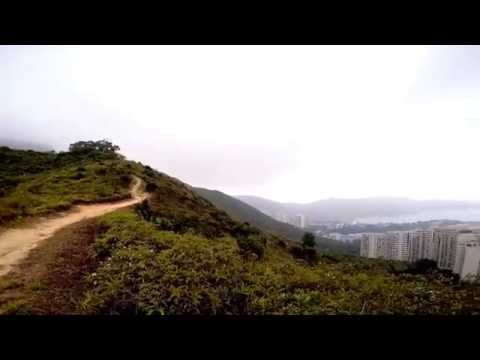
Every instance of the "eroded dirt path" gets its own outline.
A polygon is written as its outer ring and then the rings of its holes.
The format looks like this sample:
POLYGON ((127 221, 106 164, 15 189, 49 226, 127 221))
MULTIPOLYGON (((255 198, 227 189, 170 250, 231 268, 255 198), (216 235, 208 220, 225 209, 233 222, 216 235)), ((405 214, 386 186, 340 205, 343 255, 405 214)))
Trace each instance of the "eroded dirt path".
POLYGON ((147 198, 147 194, 141 190, 143 182, 140 178, 134 176, 134 183, 131 190, 132 198, 116 202, 76 206, 70 211, 51 218, 45 219, 27 227, 10 229, 0 234, 0 276, 4 275, 9 272, 14 265, 27 256, 28 252, 36 246, 40 242, 46 239, 59 229, 82 220, 97 217, 108 213, 123 207, 127 207, 140 202, 147 198))

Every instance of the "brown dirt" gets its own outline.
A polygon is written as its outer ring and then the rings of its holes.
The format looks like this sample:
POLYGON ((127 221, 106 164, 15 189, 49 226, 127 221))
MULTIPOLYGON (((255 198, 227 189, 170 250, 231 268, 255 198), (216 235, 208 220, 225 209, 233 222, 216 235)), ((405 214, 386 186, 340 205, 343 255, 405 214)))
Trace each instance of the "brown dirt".
POLYGON ((10 271, 8 275, 0 278, 0 314, 79 314, 80 308, 77 299, 81 299, 87 286, 86 275, 94 271, 98 264, 96 258, 91 249, 91 244, 95 241, 96 233, 96 219, 88 219, 65 227, 56 232, 48 241, 41 242, 38 246, 29 253, 28 257, 24 259, 10 271))
POLYGON ((28 253, 42 241, 50 237, 57 231, 69 225, 80 221, 97 217, 121 208, 127 207, 140 202, 147 198, 148 195, 142 191, 143 181, 139 178, 134 176, 134 183, 131 190, 131 199, 116 202, 76 206, 69 212, 35 222, 26 227, 9 229, 0 234, 0 276, 7 274, 12 268, 28 255, 28 253))

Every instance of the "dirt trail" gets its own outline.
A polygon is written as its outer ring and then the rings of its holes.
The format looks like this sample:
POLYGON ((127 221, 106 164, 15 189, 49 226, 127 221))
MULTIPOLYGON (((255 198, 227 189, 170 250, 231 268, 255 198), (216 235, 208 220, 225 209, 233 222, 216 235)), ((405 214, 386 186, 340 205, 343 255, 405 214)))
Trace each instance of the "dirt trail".
POLYGON ((71 211, 57 215, 51 218, 45 219, 27 227, 21 228, 10 229, 0 234, 0 276, 4 275, 10 271, 12 267, 25 257, 31 249, 35 247, 39 242, 48 238, 56 231, 63 227, 82 220, 100 216, 121 208, 129 206, 140 202, 147 198, 147 194, 141 191, 142 181, 140 178, 134 176, 134 184, 131 190, 132 199, 123 200, 117 202, 75 206, 71 211))

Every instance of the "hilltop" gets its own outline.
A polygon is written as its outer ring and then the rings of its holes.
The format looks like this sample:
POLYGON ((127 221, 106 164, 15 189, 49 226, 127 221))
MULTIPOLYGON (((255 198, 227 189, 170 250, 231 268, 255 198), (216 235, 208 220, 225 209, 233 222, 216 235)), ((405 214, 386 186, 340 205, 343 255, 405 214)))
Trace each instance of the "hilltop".
POLYGON ((470 314, 480 312, 478 286, 459 284, 451 277, 433 270, 427 273, 406 273, 406 264, 395 262, 318 252, 314 249, 279 237, 233 218, 187 184, 144 164, 124 159, 115 147, 98 148, 87 142, 64 153, 39 153, 1 148, 0 152, 2 193, 0 199, 3 227, 7 227, 46 215, 68 210, 78 204, 117 201, 128 198, 133 176, 141 179, 150 198, 141 203, 97 218, 81 221, 63 228, 44 241, 12 272, 0 278, 0 313, 15 314, 332 314, 470 314))

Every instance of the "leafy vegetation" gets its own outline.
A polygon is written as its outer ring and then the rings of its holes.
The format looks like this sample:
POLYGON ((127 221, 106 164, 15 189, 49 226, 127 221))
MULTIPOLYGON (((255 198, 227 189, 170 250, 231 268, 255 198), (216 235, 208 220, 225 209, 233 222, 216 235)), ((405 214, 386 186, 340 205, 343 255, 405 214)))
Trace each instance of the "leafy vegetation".
MULTIPOLYGON (((208 200, 218 208, 224 210, 230 216, 237 221, 249 223, 255 226, 265 232, 273 234, 287 240, 297 241, 301 241, 304 235, 303 231, 289 224, 280 222, 263 213, 252 206, 236 198, 227 195, 221 192, 200 188, 194 188, 195 192, 208 200)), ((340 253, 350 255, 360 255, 360 241, 350 242, 342 242, 318 236, 315 240, 315 246, 319 251, 326 252, 340 253)))
POLYGON ((101 153, 114 153, 120 150, 120 147, 106 140, 101 140, 99 141, 81 141, 74 143, 69 146, 69 151, 73 153, 90 153, 94 152, 101 153))
POLYGON ((120 200, 129 197, 130 175, 132 171, 129 163, 119 158, 113 153, 92 152, 42 153, 30 151, 14 150, 4 147, 0 151, 0 161, 2 165, 0 169, 0 225, 31 216, 42 215, 57 211, 68 210, 73 204, 80 203, 120 200))
MULTIPOLYGON (((460 283, 436 270, 434 266, 425 262, 411 265, 401 262, 362 258, 318 249, 321 239, 315 239, 316 247, 312 247, 311 235, 305 235, 305 244, 289 241, 264 232, 247 222, 237 222, 182 182, 141 164, 123 160, 113 152, 105 153, 96 151, 84 153, 43 154, 9 153, 21 158, 2 169, 3 173, 15 177, 15 171, 31 162, 45 167, 42 171, 30 170, 1 200, 18 198, 21 190, 38 197, 36 201, 57 204, 62 200, 69 204, 78 201, 95 201, 101 198, 99 188, 111 189, 108 197, 127 189, 130 176, 135 175, 143 178, 152 197, 130 209, 123 209, 89 222, 76 224, 63 229, 35 250, 15 275, 0 279, 0 313, 21 314, 303 314, 480 314, 480 290, 478 286, 460 283), (59 176, 56 190, 50 192, 46 184, 53 183, 59 176), (63 194, 60 200, 54 199, 55 192, 63 194), (39 185, 38 189, 30 192, 32 185, 39 185), (87 178, 89 183, 81 185, 87 178)), ((25 209, 34 214, 43 211, 25 202, 25 209)))
POLYGON ((339 241, 332 239, 326 238, 321 236, 317 236, 315 240, 316 248, 323 252, 336 253, 340 254, 349 255, 360 256, 360 240, 346 241, 339 241))
POLYGON ((464 287, 456 288, 445 279, 432 279, 428 281, 420 275, 394 275, 392 266, 387 266, 388 262, 362 259, 355 263, 337 258, 335 263, 322 255, 316 264, 295 260, 286 252, 274 245, 266 246, 264 256, 260 259, 245 258, 242 254, 242 250, 231 236, 210 240, 199 235, 183 234, 157 230, 153 224, 142 221, 129 212, 108 215, 99 223, 102 233, 95 242, 95 250, 101 264, 89 278, 90 289, 86 293, 81 306, 85 313, 130 314, 416 314, 476 312, 480 310, 478 301, 471 303, 468 299, 479 295, 474 288, 464 287))
POLYGON ((315 237, 312 233, 308 232, 307 232, 303 235, 302 240, 302 244, 303 248, 313 248, 315 245, 315 237))

